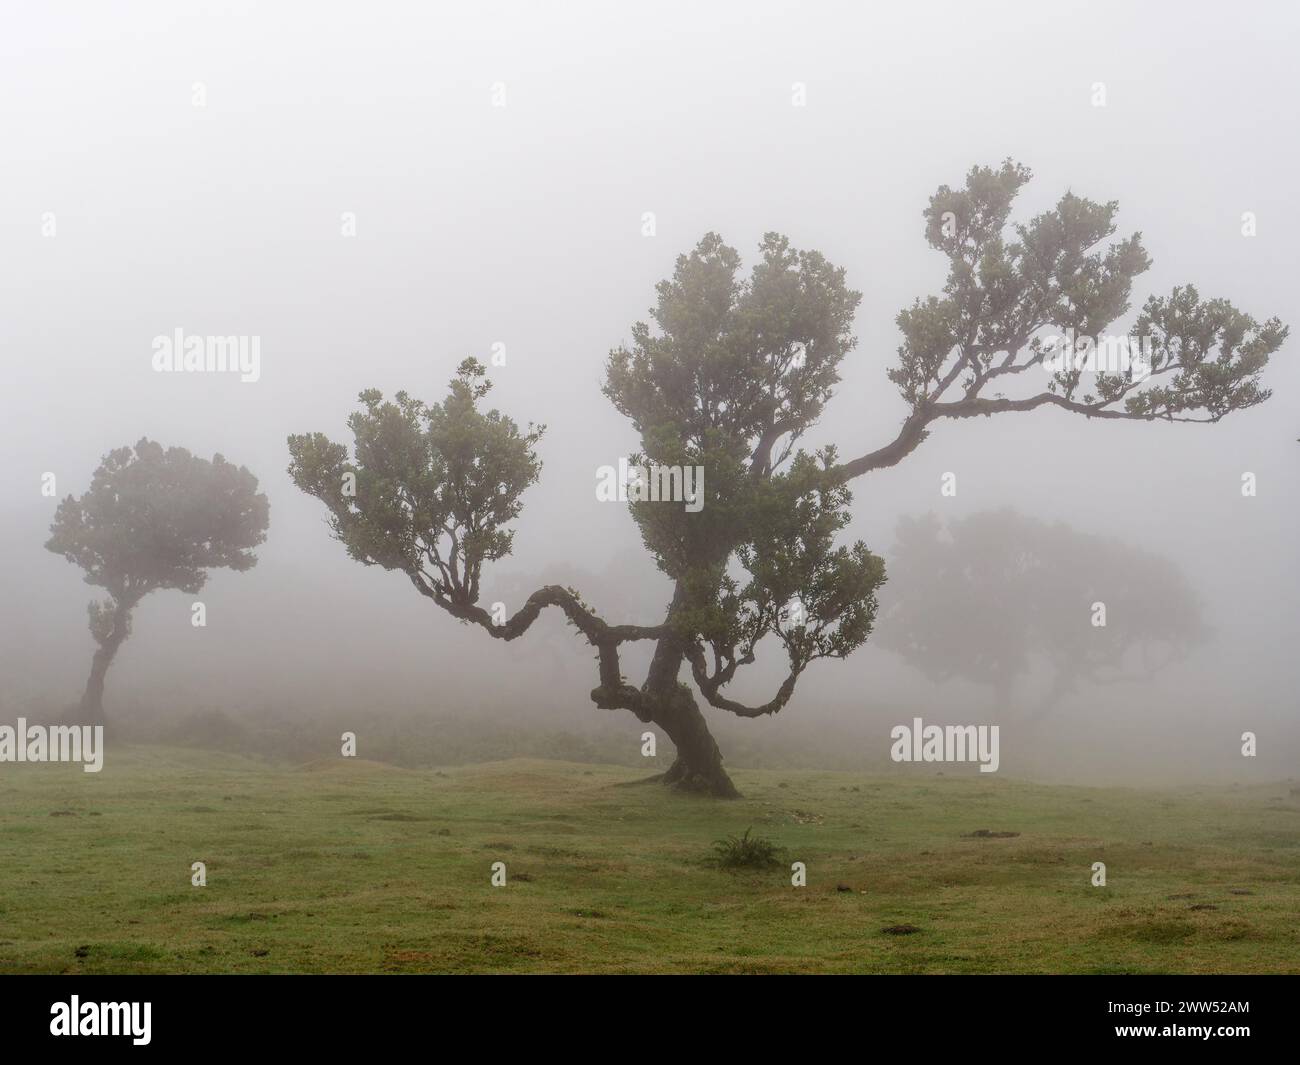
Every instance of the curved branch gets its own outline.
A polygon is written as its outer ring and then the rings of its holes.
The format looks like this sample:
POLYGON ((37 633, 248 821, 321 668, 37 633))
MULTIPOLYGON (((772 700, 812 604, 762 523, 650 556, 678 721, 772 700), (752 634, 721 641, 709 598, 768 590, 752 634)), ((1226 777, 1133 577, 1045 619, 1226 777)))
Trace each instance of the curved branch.
POLYGON ((800 670, 792 670, 771 700, 757 707, 750 707, 719 694, 719 690, 734 671, 712 677, 708 675, 706 659, 702 646, 695 644, 686 651, 686 656, 691 664, 693 677, 708 703, 716 708, 723 709, 741 717, 754 718, 777 713, 786 705, 794 692, 800 670))
POLYGON ((1202 417, 1190 417, 1158 412, 1140 413, 1112 407, 1114 399, 1088 403, 1076 401, 1059 394, 1047 392, 1021 399, 971 397, 949 402, 932 402, 919 405, 905 421, 894 441, 882 448, 832 468, 828 473, 834 483, 842 483, 867 472, 895 465, 918 447, 928 436, 930 423, 940 418, 962 418, 991 415, 997 413, 1030 411, 1045 406, 1053 406, 1092 418, 1117 419, 1135 421, 1160 421, 1211 424, 1220 420, 1224 414, 1211 412, 1202 417))
POLYGON ((510 641, 524 634, 547 605, 560 608, 572 624, 597 648, 600 683, 589 695, 600 709, 629 709, 644 721, 650 720, 651 704, 639 689, 623 681, 617 649, 621 643, 646 639, 661 639, 668 631, 665 626, 610 625, 593 613, 574 592, 557 585, 548 585, 531 594, 520 609, 502 625, 495 625, 489 613, 474 602, 459 602, 445 595, 419 571, 411 570, 408 575, 418 590, 447 612, 463 621, 479 625, 497 639, 510 641))
POLYGON ((840 464, 829 471, 829 475, 835 483, 841 483, 867 472, 895 465, 917 448, 928 436, 928 425, 936 416, 928 405, 921 405, 916 408, 904 423, 895 439, 885 446, 851 461, 840 464))
POLYGON ((509 641, 522 636, 547 606, 556 606, 562 610, 571 623, 583 633, 593 645, 609 642, 616 644, 643 639, 658 639, 668 632, 665 626, 610 625, 598 616, 571 590, 557 585, 548 585, 531 594, 520 609, 502 625, 494 625, 490 613, 472 602, 458 602, 431 589, 426 593, 452 615, 485 628, 495 638, 509 641))

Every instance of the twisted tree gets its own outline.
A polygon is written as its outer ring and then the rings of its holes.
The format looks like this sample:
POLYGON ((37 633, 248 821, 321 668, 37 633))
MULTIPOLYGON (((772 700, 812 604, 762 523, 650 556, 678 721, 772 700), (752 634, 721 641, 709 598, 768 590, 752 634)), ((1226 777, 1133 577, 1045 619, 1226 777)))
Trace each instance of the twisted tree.
POLYGON ((370 390, 350 420, 353 450, 318 433, 289 437, 292 479, 330 508, 333 531, 356 560, 404 572, 418 591, 447 613, 504 641, 520 637, 545 607, 558 608, 597 652, 599 682, 590 695, 597 707, 626 710, 667 732, 678 752, 665 782, 726 797, 736 793, 694 694, 680 678, 684 664, 708 705, 747 718, 777 713, 789 702, 800 674, 819 658, 844 658, 868 638, 875 618, 884 564, 861 543, 834 544, 849 519, 850 480, 904 459, 943 420, 1054 407, 1090 418, 1211 422, 1267 399, 1258 376, 1288 333, 1277 319, 1258 323, 1223 300, 1203 300, 1191 285, 1145 301, 1132 331, 1149 341, 1150 366, 1091 374, 1067 362, 1048 363, 1048 333, 1096 338, 1128 310, 1133 280, 1150 265, 1138 234, 1114 242, 1116 207, 1066 193, 1053 209, 1022 223, 1010 223, 1010 207, 1030 172, 1009 160, 998 168, 972 168, 962 189, 939 188, 924 211, 926 239, 950 261, 945 290, 899 313, 903 341, 889 373, 909 411, 891 442, 843 462, 833 446, 810 452, 797 445, 833 396, 840 363, 856 345, 851 326, 861 296, 819 252, 794 250, 785 236, 767 234, 749 277, 742 276, 740 255, 714 234, 707 234, 658 287, 652 322, 633 325, 630 344, 609 353, 603 392, 639 431, 642 452, 631 463, 705 469, 708 485, 702 510, 661 499, 631 499, 629 512, 674 591, 662 620, 653 625, 609 624, 571 588, 541 587, 501 625, 477 603, 482 565, 508 553, 522 494, 540 475, 536 446, 543 431, 479 407, 489 387, 476 360, 464 361, 444 403, 428 406, 402 392, 389 402, 370 390), (732 700, 724 690, 768 638, 783 645, 789 670, 772 698, 757 706, 732 700), (629 683, 620 669, 620 648, 636 640, 654 643, 651 664, 642 684, 629 683))
POLYGON ((209 569, 223 567, 245 572, 257 563, 252 549, 264 541, 269 518, 267 496, 256 492, 257 480, 246 468, 233 466, 219 454, 209 461, 178 447, 167 448, 143 438, 133 447, 117 448, 104 457, 83 497, 68 496, 59 505, 45 547, 84 569, 86 583, 106 589, 108 598, 89 603, 89 627, 97 646, 80 708, 81 720, 91 725, 104 723, 103 696, 106 673, 123 641, 130 635, 132 611, 145 596, 156 589, 177 589, 194 595, 204 587, 209 569))

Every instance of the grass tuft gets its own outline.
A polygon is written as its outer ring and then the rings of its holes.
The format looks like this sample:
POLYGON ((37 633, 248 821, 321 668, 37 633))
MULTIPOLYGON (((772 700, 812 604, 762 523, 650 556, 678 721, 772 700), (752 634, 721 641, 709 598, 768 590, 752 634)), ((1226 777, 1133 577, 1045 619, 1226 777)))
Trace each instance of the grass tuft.
POLYGON ((764 837, 751 836, 751 828, 747 828, 741 836, 730 835, 716 841, 713 846, 716 856, 713 860, 722 868, 731 869, 765 869, 778 865, 781 849, 772 841, 764 837))

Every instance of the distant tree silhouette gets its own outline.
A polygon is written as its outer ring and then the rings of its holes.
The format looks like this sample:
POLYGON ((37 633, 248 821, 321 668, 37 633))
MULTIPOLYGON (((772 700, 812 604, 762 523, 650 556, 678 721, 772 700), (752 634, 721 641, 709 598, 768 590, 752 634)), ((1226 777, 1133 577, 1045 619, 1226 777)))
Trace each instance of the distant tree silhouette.
POLYGON ((59 504, 45 547, 84 569, 87 583, 106 589, 109 598, 89 603, 89 628, 98 646, 80 708, 82 721, 96 725, 104 722, 103 693, 106 673, 123 641, 130 635, 132 611, 144 596, 157 589, 175 589, 193 594, 203 589, 209 568, 249 569, 257 562, 252 549, 264 541, 269 518, 267 498, 256 491, 257 479, 245 468, 231 465, 218 453, 210 462, 182 448, 165 448, 143 438, 133 447, 117 448, 104 457, 87 492, 79 498, 70 495, 59 504))
POLYGON ((1083 685, 1149 678, 1160 668, 1180 659, 1208 636, 1196 596, 1179 568, 1164 556, 1108 538, 1081 533, 1062 523, 1048 524, 1006 509, 980 513, 942 525, 934 515, 901 519, 889 561, 890 582, 876 636, 877 645, 894 652, 935 682, 959 679, 990 686, 999 711, 1012 704, 1014 685, 1037 667, 1047 674, 1048 688, 1036 698, 1038 716, 1042 716, 1083 685), (1091 624, 1094 603, 1105 603, 1106 626, 1091 624))

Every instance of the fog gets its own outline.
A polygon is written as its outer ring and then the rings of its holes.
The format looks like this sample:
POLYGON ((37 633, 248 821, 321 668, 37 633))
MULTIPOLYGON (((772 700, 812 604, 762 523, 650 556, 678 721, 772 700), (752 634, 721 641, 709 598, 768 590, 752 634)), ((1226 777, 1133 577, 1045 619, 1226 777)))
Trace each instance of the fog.
MULTIPOLYGON (((107 681, 107 712, 136 738, 200 712, 295 721, 306 745, 336 743, 340 722, 447 721, 495 730, 484 755, 509 756, 510 736, 560 731, 634 764, 643 725, 627 712, 594 709, 592 650, 554 615, 508 646, 441 613, 400 574, 356 564, 328 534, 325 508, 290 482, 286 436, 316 430, 347 441, 346 419, 367 387, 439 401, 463 357, 490 362, 491 404, 521 422, 546 422, 541 480, 526 493, 512 556, 486 568, 482 601, 517 604, 542 583, 572 584, 610 622, 659 624, 671 593, 623 506, 596 499, 596 470, 637 450, 637 433, 600 392, 607 352, 628 339, 679 255, 716 230, 751 263, 767 230, 823 252, 864 295, 836 397, 802 446, 835 443, 847 459, 890 443, 908 410, 885 374, 901 344, 895 314, 943 288, 947 261, 925 242, 921 212, 936 188, 1010 156, 1034 170, 1012 216, 1027 221, 1067 191, 1120 205, 1118 237, 1139 229, 1155 263, 1137 282, 1127 326, 1146 297, 1189 282, 1257 317, 1300 322, 1295 263, 1298 100, 1292 68, 1300 15, 1277 4, 897 4, 745 3, 713 4, 176 4, 9 6, 0 25, 0 340, 5 376, 0 405, 7 459, 0 467, 0 716, 54 711, 80 696, 92 654, 81 571, 42 548, 59 498, 84 491, 105 452, 145 437, 249 467, 271 501, 270 533, 251 572, 214 571, 198 597, 164 590, 146 597, 107 681), (173 332, 260 337, 260 377, 153 372, 152 339, 173 332), (195 598, 207 605, 207 627, 189 624, 195 598), (1243 212, 1256 214, 1257 236, 1242 236, 1243 212), (56 475, 57 498, 41 495, 43 474, 56 475)), ((1053 409, 944 422, 900 465, 857 478, 847 542, 860 538, 888 562, 900 518, 932 513, 946 523, 1003 507, 1162 555, 1190 582, 1211 638, 1147 683, 1081 688, 1030 730, 1004 717, 1003 771, 1079 782, 1254 781, 1293 775, 1300 744, 1296 702, 1299 368, 1291 339, 1264 372, 1271 400, 1212 425, 1095 421, 1053 409), (1259 735, 1259 757, 1240 756, 1245 730, 1259 735), (957 473, 957 495, 940 495, 943 473, 957 473)), ((778 717, 748 721, 705 710, 729 765, 873 765, 887 759, 889 727, 918 715, 937 722, 987 721, 989 694, 970 682, 931 680, 873 640, 847 660, 815 663, 778 717)), ((740 698, 766 701, 783 675, 779 647, 736 684, 740 698)), ((639 684, 647 656, 627 653, 624 671, 639 684)))

